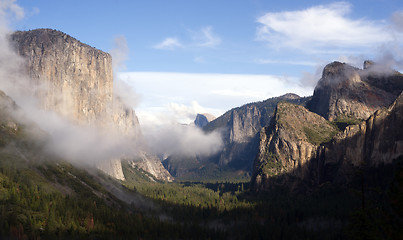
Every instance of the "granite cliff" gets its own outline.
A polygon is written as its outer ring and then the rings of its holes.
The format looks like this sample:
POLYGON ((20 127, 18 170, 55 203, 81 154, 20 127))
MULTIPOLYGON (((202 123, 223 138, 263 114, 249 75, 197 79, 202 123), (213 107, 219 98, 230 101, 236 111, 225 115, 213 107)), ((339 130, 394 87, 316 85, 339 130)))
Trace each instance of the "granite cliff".
POLYGON ((38 29, 30 31, 12 33, 11 39, 15 44, 17 53, 26 59, 26 70, 33 82, 37 84, 37 94, 44 108, 55 111, 80 124, 93 124, 104 126, 112 123, 124 133, 138 135, 140 131, 138 120, 133 110, 126 107, 114 96, 113 87, 112 59, 111 55, 82 43, 66 34, 59 31, 48 29, 38 29))
POLYGON ((285 101, 301 104, 305 103, 308 98, 302 98, 294 94, 286 94, 282 96, 271 98, 261 102, 252 103, 230 110, 215 120, 207 124, 203 129, 204 131, 209 132, 215 130, 221 130, 224 143, 224 150, 214 157, 217 163, 222 166, 230 165, 237 169, 242 169, 247 171, 251 170, 254 157, 256 155, 258 147, 258 135, 261 128, 266 126, 269 124, 274 112, 276 106, 278 102, 285 101))
POLYGON ((337 182, 347 182, 349 174, 351 174, 351 166, 357 167, 364 166, 377 167, 375 166, 392 164, 393 160, 403 156, 403 92, 388 108, 384 108, 377 111, 366 120, 359 124, 349 126, 342 132, 336 135, 329 144, 324 146, 318 153, 318 161, 320 172, 318 181, 321 182, 331 179, 337 182))
POLYGON ((271 177, 287 173, 302 179, 307 175, 308 171, 307 167, 310 160, 315 157, 319 148, 321 143, 329 141, 337 132, 336 127, 319 115, 311 112, 302 106, 284 102, 280 102, 277 106, 274 118, 272 118, 270 126, 266 127, 261 130, 260 136, 259 151, 255 160, 252 181, 256 185, 262 185, 271 177))
POLYGON ((205 178, 222 179, 239 178, 240 176, 249 177, 253 167, 253 162, 258 150, 260 129, 268 125, 274 113, 277 103, 281 101, 292 102, 298 104, 303 104, 310 98, 302 98, 294 94, 285 94, 285 95, 268 99, 264 101, 247 104, 230 110, 214 120, 208 123, 203 127, 203 131, 208 132, 219 131, 223 140, 224 148, 216 154, 208 157, 196 156, 184 159, 177 156, 172 156, 162 162, 164 165, 174 177, 198 180, 205 178))
POLYGON ((403 89, 403 75, 397 72, 387 69, 377 69, 375 64, 370 64, 370 60, 364 63, 364 69, 359 69, 344 63, 334 62, 327 65, 323 70, 322 77, 319 81, 314 91, 313 98, 306 104, 309 110, 322 116, 331 121, 335 120, 352 118, 365 120, 377 110, 390 105, 403 89))
MULTIPOLYGON (((76 124, 94 126, 100 129, 116 132, 137 142, 141 141, 142 135, 137 117, 132 109, 124 105, 118 96, 114 94, 113 83, 112 58, 109 54, 85 44, 59 31, 48 29, 38 29, 30 31, 19 31, 11 35, 10 39, 14 45, 17 53, 25 59, 25 69, 35 88, 35 93, 44 109, 55 111, 76 124)), ((97 165, 101 170, 118 179, 124 180, 122 168, 120 159, 112 159, 97 165)), ((160 170, 156 178, 167 181, 170 177, 160 162, 152 161, 148 164, 156 165, 153 167, 160 170)), ((130 155, 124 157, 131 159, 130 155)), ((141 158, 144 162, 148 159, 141 158)))
POLYGON ((375 75, 367 72, 368 66, 363 70, 359 70, 345 64, 335 62, 325 67, 322 78, 319 82, 312 99, 308 104, 311 110, 316 111, 319 115, 303 107, 285 103, 278 104, 275 116, 272 120, 270 125, 262 129, 260 137, 259 152, 255 160, 253 174, 251 181, 254 191, 267 191, 278 182, 291 184, 292 188, 303 185, 307 187, 317 186, 328 181, 339 184, 347 184, 357 177, 356 172, 360 169, 366 169, 375 168, 380 165, 391 165, 395 159, 403 156, 403 94, 398 86, 402 86, 403 80, 400 73, 395 72, 391 75, 375 75), (383 85, 378 82, 387 83, 383 85), (400 91, 400 95, 395 94, 400 91))

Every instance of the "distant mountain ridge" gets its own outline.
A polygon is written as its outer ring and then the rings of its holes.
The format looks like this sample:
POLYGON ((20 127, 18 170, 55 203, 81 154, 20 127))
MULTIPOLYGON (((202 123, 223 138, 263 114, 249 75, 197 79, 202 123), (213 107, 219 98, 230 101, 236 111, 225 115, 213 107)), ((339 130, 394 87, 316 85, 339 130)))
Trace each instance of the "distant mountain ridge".
POLYGON ((206 132, 219 131, 224 142, 224 146, 223 150, 211 156, 196 156, 188 158, 184 158, 179 156, 172 156, 162 162, 164 165, 174 177, 200 180, 204 176, 210 178, 226 178, 249 175, 252 171, 254 159, 258 151, 259 133, 261 128, 268 125, 278 102, 287 101, 299 104, 304 104, 310 98, 302 98, 295 94, 290 93, 279 97, 270 98, 264 101, 251 103, 230 110, 214 120, 206 124, 202 130, 206 132))
POLYGON ((224 144, 224 150, 214 157, 216 162, 221 166, 232 165, 238 168, 250 171, 255 153, 256 147, 256 138, 261 128, 268 125, 278 102, 287 101, 303 105, 308 98, 302 98, 295 94, 288 93, 279 97, 270 98, 264 101, 247 104, 237 108, 231 109, 215 120, 206 125, 203 129, 204 131, 209 132, 220 129, 222 130, 222 136, 224 144))
POLYGON ((206 113, 200 114, 202 113, 198 113, 194 121, 195 126, 202 128, 210 122, 216 119, 216 117, 211 114, 206 113))

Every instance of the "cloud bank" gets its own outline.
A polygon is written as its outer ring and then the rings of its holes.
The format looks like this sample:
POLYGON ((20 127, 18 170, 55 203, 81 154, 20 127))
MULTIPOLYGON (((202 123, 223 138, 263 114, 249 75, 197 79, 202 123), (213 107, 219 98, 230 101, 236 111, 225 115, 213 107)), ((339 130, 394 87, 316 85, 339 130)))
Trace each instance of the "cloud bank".
MULTIPOLYGON (((195 109, 196 104, 202 106, 203 113, 206 112, 218 116, 222 114, 226 111, 250 102, 261 101, 271 97, 279 96, 291 92, 304 96, 312 95, 314 86, 301 86, 296 78, 271 75, 237 74, 180 73, 174 72, 127 72, 119 74, 120 78, 130 86, 135 86, 137 91, 141 93, 149 93, 141 96, 142 101, 136 109, 141 124, 144 125, 151 121, 160 121, 160 117, 155 118, 151 115, 161 115, 163 116, 172 111, 172 106, 182 106, 187 109, 195 109)), ((190 118, 191 114, 177 114, 177 121, 183 123, 188 123, 194 120, 195 114, 190 118)))
MULTIPOLYGON (((8 40, 10 32, 5 21, 0 23, 0 89, 13 98, 20 107, 22 111, 13 112, 14 116, 20 121, 31 126, 33 121, 41 129, 46 132, 42 140, 45 144, 44 148, 49 154, 54 154, 63 159, 68 160, 75 164, 87 166, 94 166, 102 162, 123 157, 133 157, 145 148, 142 138, 130 136, 123 136, 112 127, 78 124, 73 121, 54 112, 45 110, 41 107, 40 100, 35 97, 36 89, 47 86, 38 86, 25 75, 24 60, 15 53, 8 40)), ((186 128, 173 124, 168 119, 163 128, 156 131, 157 127, 149 128, 150 133, 144 131, 146 139, 150 141, 149 148, 158 153, 163 152, 187 155, 192 154, 204 155, 212 153, 221 147, 221 138, 217 133, 206 134, 192 127, 186 128)), ((113 69, 122 69, 127 58, 128 47, 124 37, 119 37, 115 39, 115 48, 110 51, 113 56, 113 69)), ((116 78, 114 82, 115 92, 121 98, 132 104, 136 101, 135 93, 129 90, 132 88, 116 78)), ((15 12, 16 16, 21 16, 20 8, 14 6, 14 1, 9 1, 7 7, 2 0, 0 7, 0 18, 6 20, 6 15, 15 12)))
POLYGON ((351 11, 352 5, 346 2, 337 2, 327 5, 322 5, 316 6, 302 10, 277 12, 269 12, 257 19, 257 22, 261 24, 257 30, 257 39, 268 42, 270 47, 275 48, 292 48, 305 51, 319 51, 340 50, 346 48, 356 48, 369 47, 393 40, 391 34, 387 31, 385 22, 381 21, 372 21, 364 19, 353 19, 348 16, 351 11))
POLYGON ((145 127, 144 130, 146 132, 145 136, 150 147, 157 155, 171 155, 187 157, 193 157, 197 155, 202 156, 209 156, 217 152, 222 149, 223 143, 219 132, 205 133, 197 127, 190 125, 183 125, 173 122, 169 122, 168 118, 166 124, 159 125, 155 125, 151 127, 145 127))

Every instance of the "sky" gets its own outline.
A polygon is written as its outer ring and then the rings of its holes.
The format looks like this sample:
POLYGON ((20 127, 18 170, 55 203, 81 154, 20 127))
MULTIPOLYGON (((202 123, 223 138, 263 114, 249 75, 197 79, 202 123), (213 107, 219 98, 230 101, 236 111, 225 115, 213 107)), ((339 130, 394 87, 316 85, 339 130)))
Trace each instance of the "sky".
POLYGON ((263 100, 290 92, 305 96, 311 95, 325 65, 336 60, 346 62, 360 68, 364 59, 387 61, 394 69, 403 69, 403 0, 314 1, 222 0, 185 1, 181 0, 165 0, 131 1, 117 0, 99 1, 2 0, 1 2, 15 2, 24 14, 12 17, 11 28, 15 30, 27 30, 39 28, 50 28, 60 30, 85 43, 112 54, 114 58, 115 80, 124 82, 124 87, 131 96, 129 104, 135 109, 141 124, 156 123, 169 117, 184 124, 192 121, 197 113, 209 112, 217 116, 232 108, 251 102, 263 100))

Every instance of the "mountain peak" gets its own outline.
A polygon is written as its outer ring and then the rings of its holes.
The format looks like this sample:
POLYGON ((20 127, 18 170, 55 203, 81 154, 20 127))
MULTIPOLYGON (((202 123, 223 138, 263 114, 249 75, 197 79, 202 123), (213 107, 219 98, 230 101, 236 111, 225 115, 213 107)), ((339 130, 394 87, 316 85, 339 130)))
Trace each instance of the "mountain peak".
MULTIPOLYGON (((38 94, 41 107, 55 112, 77 125, 95 127, 106 134, 110 132, 117 132, 124 138, 131 139, 135 145, 143 140, 138 120, 133 109, 126 106, 117 95, 113 87, 113 80, 112 59, 111 55, 81 42, 60 31, 49 29, 37 29, 35 30, 14 32, 10 37, 17 53, 26 60, 25 71, 33 83, 49 87, 39 88, 38 94)), ((106 173, 120 180, 124 180, 120 157, 118 153, 112 157, 105 159, 95 159, 98 167, 106 173), (118 158, 118 161, 111 158, 118 158)), ((157 169, 163 169, 162 163, 151 160, 147 162, 157 169)), ((169 180, 167 172, 155 177, 163 180, 169 180)), ((133 160, 138 156, 131 154, 124 159, 133 160)), ((87 158, 73 160, 87 161, 87 158)))
POLYGON ((281 96, 280 97, 280 98, 293 100, 301 98, 299 95, 292 93, 287 93, 281 96))
POLYGON ((104 52, 93 47, 87 44, 83 43, 77 39, 61 31, 53 29, 45 28, 36 29, 27 31, 17 31, 12 34, 12 40, 22 42, 23 40, 32 44, 39 44, 45 46, 43 47, 48 47, 54 45, 59 45, 69 43, 74 43, 81 47, 84 47, 95 50, 100 54, 106 55, 110 58, 109 53, 104 52))
POLYGON ((324 117, 329 120, 334 120, 340 118, 353 118, 366 119, 377 110, 383 107, 390 105, 397 96, 403 89, 403 77, 398 75, 383 74, 379 71, 373 71, 374 62, 369 61, 364 62, 364 70, 359 69, 345 63, 337 62, 333 62, 329 64, 324 68, 322 76, 315 89, 312 99, 307 105, 310 110, 324 117))
POLYGON ((198 113, 195 120, 194 121, 195 126, 202 128, 210 122, 216 119, 216 117, 211 114, 207 113, 202 113, 204 114, 198 113))
POLYGON ((358 69, 348 64, 339 62, 335 61, 331 63, 327 65, 326 65, 322 73, 322 77, 319 81, 317 87, 324 87, 329 85, 332 86, 338 86, 341 84, 345 85, 346 84, 351 84, 351 83, 360 81, 359 76, 357 71, 358 69))
POLYGON ((363 68, 364 70, 370 68, 373 64, 374 66, 374 62, 370 60, 365 60, 363 66, 363 68))

